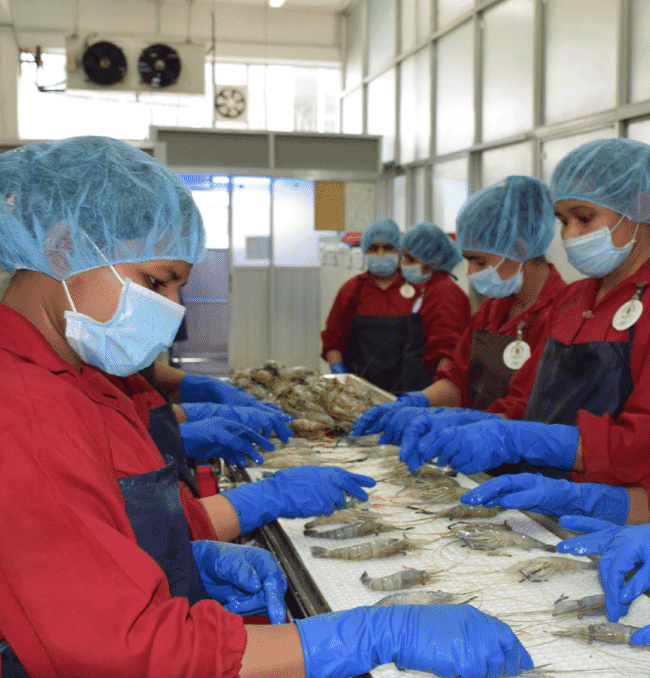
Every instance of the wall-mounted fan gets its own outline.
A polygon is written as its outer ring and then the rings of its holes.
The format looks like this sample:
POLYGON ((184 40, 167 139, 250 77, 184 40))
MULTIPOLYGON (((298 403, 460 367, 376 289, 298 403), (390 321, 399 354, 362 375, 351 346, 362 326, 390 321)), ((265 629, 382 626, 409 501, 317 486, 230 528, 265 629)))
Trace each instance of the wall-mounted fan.
POLYGON ((215 95, 215 118, 219 120, 242 121, 246 119, 247 113, 247 87, 222 86, 218 89, 215 95))
POLYGON ((124 52, 118 46, 111 42, 105 41, 100 41, 89 46, 84 50, 82 58, 82 67, 88 79, 93 83, 100 85, 112 85, 118 83, 124 79, 127 71, 127 61, 124 52))
POLYGON ((177 51, 168 45, 162 44, 152 44, 141 51, 138 61, 138 69, 140 76, 141 82, 155 88, 164 88, 174 84, 179 78, 181 71, 181 61, 177 51))

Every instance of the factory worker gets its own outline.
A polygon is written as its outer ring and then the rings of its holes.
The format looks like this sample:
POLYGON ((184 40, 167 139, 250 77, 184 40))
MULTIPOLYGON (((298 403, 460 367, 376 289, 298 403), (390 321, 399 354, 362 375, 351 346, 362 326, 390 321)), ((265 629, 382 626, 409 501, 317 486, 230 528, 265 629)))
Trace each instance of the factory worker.
POLYGON ((482 410, 489 409, 494 402, 507 394, 511 377, 519 369, 535 347, 545 342, 544 320, 555 297, 566 286, 555 268, 543 259, 555 233, 555 217, 548 187, 538 179, 522 176, 511 176, 472 195, 459 213, 456 221, 457 241, 469 263, 469 280, 478 292, 487 298, 472 317, 448 362, 437 369, 434 383, 420 393, 408 394, 392 404, 375 406, 357 420, 352 433, 374 433, 384 429, 383 441, 400 443, 408 427, 411 446, 430 429, 421 419, 418 427, 411 426, 413 412, 400 412, 403 407, 414 405, 439 408, 435 413, 438 422, 456 418, 483 418, 482 410), (449 407, 471 408, 477 412, 450 410, 449 407))
POLYGON ((322 356, 330 365, 334 373, 353 373, 388 391, 403 391, 405 376, 404 350, 411 326, 416 320, 412 312, 418 287, 406 281, 399 268, 401 239, 399 228, 394 221, 387 219, 374 222, 362 233, 361 244, 368 270, 344 283, 335 299, 321 336, 323 344, 322 356))
MULTIPOLYGON (((567 539, 557 544, 556 548, 559 553, 570 553, 580 556, 601 556, 598 565, 601 584, 605 594, 607 616, 610 622, 618 622, 621 617, 626 615, 630 604, 650 587, 650 524, 620 527, 603 520, 575 515, 565 515, 560 518, 560 524, 567 529, 585 534, 567 539)), ((638 629, 633 633, 630 641, 632 645, 650 645, 650 625, 638 629)))
POLYGON ((572 151, 558 165, 552 175, 551 192, 562 227, 562 239, 570 263, 589 278, 572 283, 557 298, 546 321, 550 335, 545 347, 529 360, 513 378, 508 397, 502 400, 499 409, 510 420, 524 417, 526 421, 506 421, 501 417, 435 432, 435 438, 422 439, 411 459, 413 466, 439 456, 438 462, 469 473, 509 463, 519 463, 521 470, 552 472, 578 481, 644 487, 636 499, 629 494, 630 503, 620 508, 621 514, 638 515, 648 511, 647 492, 650 475, 650 459, 646 449, 650 436, 649 383, 650 313, 644 309, 644 294, 650 281, 650 145, 626 139, 594 140, 572 151), (532 390, 528 387, 532 373, 536 373, 532 390))
MULTIPOLYGON (((451 676, 516 675, 533 662, 507 625, 468 606, 362 608, 276 626, 244 626, 243 618, 225 609, 256 593, 277 622, 283 611, 284 578, 273 558, 262 551, 216 541, 233 539, 246 527, 253 495, 232 502, 223 494, 198 502, 179 481, 174 459, 163 459, 149 435, 141 403, 128 395, 148 388, 139 374, 173 339, 183 314, 176 294, 203 250, 204 233, 198 211, 186 187, 169 169, 130 145, 100 137, 82 137, 62 141, 31 144, 0 155, 0 265, 15 274, 0 306, 0 369, 5 387, 0 423, 4 485, 0 534, 0 654, 3 674, 47 678, 64 675, 140 676, 232 676, 263 675, 352 676, 390 660, 407 669, 429 669, 451 676)), ((302 499, 262 484, 255 511, 264 511, 268 503, 293 502, 299 515, 302 499)), ((359 495, 366 480, 347 474, 340 487, 359 495)), ((324 510, 341 504, 342 492, 324 510)))

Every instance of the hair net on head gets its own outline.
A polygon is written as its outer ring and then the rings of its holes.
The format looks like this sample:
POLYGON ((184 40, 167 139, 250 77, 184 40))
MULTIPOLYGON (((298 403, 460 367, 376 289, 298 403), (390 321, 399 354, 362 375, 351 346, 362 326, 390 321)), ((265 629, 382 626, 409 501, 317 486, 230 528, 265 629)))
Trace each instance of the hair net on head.
POLYGON ((402 237, 400 248, 406 250, 415 257, 435 270, 445 270, 449 271, 462 261, 462 255, 459 247, 442 229, 431 223, 423 222, 409 228, 402 237))
POLYGON ((590 202, 605 207, 625 216, 635 223, 650 222, 650 146, 641 142, 627 139, 617 138, 589 142, 572 151, 556 166, 551 179, 551 194, 554 201, 569 199, 575 199, 590 202))
POLYGON ((194 264, 203 256, 205 236, 201 217, 188 189, 168 167, 127 143, 109 138, 91 136, 31 144, 0 154, 0 265, 11 272, 21 268, 38 271, 61 280, 83 271, 121 262, 142 262, 154 259, 179 260, 194 264))
POLYGON ((554 236, 556 220, 548 186, 539 179, 525 176, 510 176, 472 195, 457 216, 457 242, 461 249, 496 254, 521 262, 543 255, 547 250, 554 236))
POLYGON ((361 251, 365 254, 370 246, 374 243, 382 241, 392 244, 399 253, 401 234, 398 226, 392 219, 386 219, 373 222, 363 231, 361 242, 361 251))

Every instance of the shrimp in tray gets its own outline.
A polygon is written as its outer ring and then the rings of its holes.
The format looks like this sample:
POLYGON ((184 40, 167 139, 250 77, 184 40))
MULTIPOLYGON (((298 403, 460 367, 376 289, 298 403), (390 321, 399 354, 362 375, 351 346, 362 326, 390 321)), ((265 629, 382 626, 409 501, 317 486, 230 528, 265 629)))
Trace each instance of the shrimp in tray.
POLYGON ((357 521, 328 530, 305 529, 302 533, 306 536, 329 539, 346 539, 395 530, 396 528, 389 524, 372 520, 367 520, 363 521, 357 521))
POLYGON ((467 598, 468 594, 460 593, 451 593, 440 591, 419 590, 415 591, 393 594, 383 598, 373 605, 384 607, 396 605, 427 605, 448 604, 466 602, 472 598, 467 598))
POLYGON ((595 594, 583 598, 573 599, 563 596, 554 603, 555 610, 552 616, 575 615, 579 618, 585 616, 601 614, 605 613, 605 594, 595 594))
POLYGON ((413 506, 408 506, 420 513, 433 516, 435 520, 443 518, 460 520, 472 518, 490 518, 495 516, 504 509, 500 507, 489 508, 482 505, 474 506, 463 505, 462 503, 445 510, 436 512, 430 511, 413 506))
POLYGON ((529 560, 524 563, 517 563, 507 571, 520 574, 524 577, 519 581, 541 582, 546 581, 555 573, 564 573, 574 571, 589 570, 593 570, 597 569, 598 565, 597 561, 581 561, 559 556, 545 556, 529 560))
POLYGON ((353 560, 353 561, 388 557, 394 555, 404 553, 409 550, 431 542, 424 540, 414 540, 408 539, 404 534, 403 539, 387 537, 333 549, 328 549, 317 546, 311 546, 311 555, 316 558, 327 558, 353 560))
POLYGON ((365 570, 359 579, 366 587, 373 590, 386 591, 393 591, 410 588, 415 586, 427 584, 431 582, 435 574, 439 573, 439 570, 419 570, 411 568, 406 568, 398 572, 388 575, 376 578, 370 578, 365 570))
POLYGON ((537 549, 548 551, 555 551, 555 546, 547 544, 525 534, 510 530, 486 530, 472 531, 471 528, 466 530, 455 530, 455 537, 471 548, 477 550, 496 550, 510 547, 528 550, 537 549))
MULTIPOLYGON (((612 644, 631 644, 631 637, 640 627, 633 626, 617 623, 604 622, 585 626, 575 627, 566 630, 550 632, 552 635, 562 637, 575 637, 580 638, 586 641, 590 644, 594 642, 600 642, 612 644)), ((646 649, 650 646, 645 646, 639 649, 646 649)))

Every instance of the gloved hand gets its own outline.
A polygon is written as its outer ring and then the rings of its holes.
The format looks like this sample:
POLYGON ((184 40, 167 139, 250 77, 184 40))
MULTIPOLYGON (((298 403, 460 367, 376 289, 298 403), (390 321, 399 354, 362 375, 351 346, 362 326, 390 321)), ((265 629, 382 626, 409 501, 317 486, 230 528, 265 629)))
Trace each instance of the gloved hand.
POLYGON ((395 411, 385 420, 383 432, 380 437, 379 444, 393 444, 400 445, 406 432, 414 421, 423 414, 423 407, 401 407, 395 411))
POLYGON ((244 546, 230 543, 203 540, 191 542, 193 556, 207 594, 222 604, 226 610, 240 615, 261 614, 268 616, 272 624, 284 623, 286 616, 284 601, 287 585, 285 577, 277 562, 271 553, 260 548, 244 546))
POLYGON ((507 509, 525 509, 537 512, 561 515, 569 514, 584 515, 602 519, 618 525, 625 525, 630 507, 629 494, 624 488, 592 483, 576 483, 565 480, 552 479, 539 474, 524 473, 512 475, 503 475, 489 480, 461 496, 461 502, 471 505, 500 506, 507 509))
POLYGON ((246 466, 246 454, 257 464, 262 464, 264 460, 260 453, 253 446, 254 442, 269 451, 275 450, 274 444, 255 431, 239 423, 228 420, 221 417, 214 417, 193 422, 186 422, 179 425, 185 455, 203 461, 215 456, 223 458, 227 463, 246 466))
MULTIPOLYGON (((470 474, 494 468, 503 463, 515 463, 525 458, 529 463, 567 469, 572 468, 576 456, 579 437, 579 427, 526 421, 508 421, 499 417, 487 421, 483 421, 440 431, 436 438, 428 437, 420 442, 417 457, 426 461, 438 457, 437 463, 442 466, 451 465, 455 470, 470 474)), ((410 462, 409 467, 414 472, 410 462)))
POLYGON ((640 629, 633 634, 630 641, 632 645, 638 645, 636 646, 646 645, 650 644, 650 625, 640 628, 640 629))
POLYGON ((331 364, 330 368, 332 374, 345 374, 347 371, 343 362, 338 361, 331 364))
POLYGON ((424 671, 449 678, 456 676, 463 678, 493 678, 519 675, 522 669, 533 669, 532 659, 510 628, 504 623, 466 604, 461 605, 399 606, 385 608, 361 607, 346 611, 329 613, 295 621, 300 634, 305 664, 306 678, 331 678, 362 674, 382 664, 394 662, 398 668, 424 671))
POLYGON ((405 430, 401 442, 400 459, 408 464, 411 472, 416 473, 418 468, 423 464, 431 460, 435 455, 431 456, 427 453, 432 446, 431 441, 436 441, 440 432, 445 429, 496 418, 501 419, 499 415, 476 410, 460 408, 441 407, 423 411, 420 417, 411 421, 405 430))
POLYGON ((221 405, 207 402, 187 403, 180 404, 188 416, 188 421, 192 422, 215 417, 221 417, 231 421, 238 422, 256 431, 260 431, 264 437, 270 438, 274 430, 280 440, 285 444, 293 434, 292 430, 286 426, 286 422, 290 422, 294 419, 289 415, 275 410, 242 406, 221 405))
POLYGON ((356 436, 377 433, 383 430, 385 425, 393 414, 404 407, 416 407, 427 408, 431 406, 426 395, 420 391, 415 391, 402 394, 397 400, 378 404, 372 407, 357 418, 349 435, 356 436))
POLYGON ((247 393, 242 388, 237 388, 223 380, 205 375, 191 374, 186 374, 180 382, 180 398, 182 403, 201 402, 212 402, 229 405, 239 405, 277 411, 281 411, 279 407, 274 404, 263 401, 247 393))
MULTIPOLYGON (((602 555, 599 562, 599 573, 602 587, 605 593, 607 614, 610 621, 615 622, 627 613, 630 603, 650 587, 650 524, 623 526, 614 526, 603 521, 573 516, 562 516, 559 524, 568 529, 588 533, 583 536, 574 537, 561 542, 557 545, 557 552, 570 552, 576 555, 602 555), (625 576, 638 566, 638 571, 625 583, 625 576)), ((640 629, 638 638, 645 637, 640 629)))
POLYGON ((372 487, 376 484, 375 480, 367 476, 355 474, 335 467, 319 467, 306 465, 298 468, 277 472, 270 478, 242 486, 224 493, 225 497, 230 500, 240 520, 241 533, 245 534, 280 517, 291 518, 330 515, 336 508, 340 509, 346 504, 344 491, 364 501, 369 497, 361 487, 372 487))

